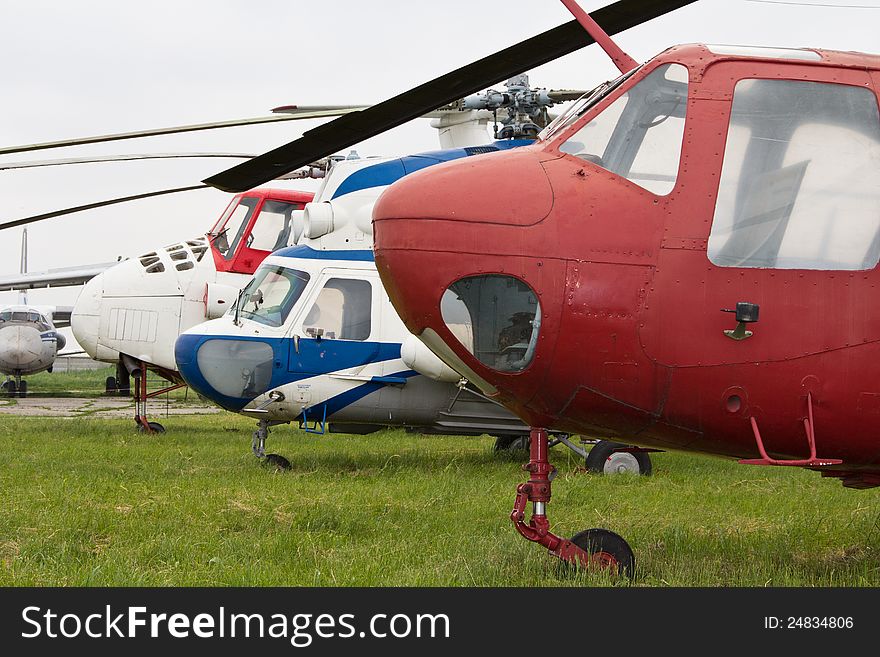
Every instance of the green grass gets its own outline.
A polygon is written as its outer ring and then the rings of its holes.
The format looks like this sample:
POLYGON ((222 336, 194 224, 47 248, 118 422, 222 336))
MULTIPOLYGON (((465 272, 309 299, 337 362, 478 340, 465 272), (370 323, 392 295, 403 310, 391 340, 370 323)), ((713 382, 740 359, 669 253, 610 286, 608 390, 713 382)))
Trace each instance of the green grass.
MULTIPOLYGON (((76 370, 68 372, 56 371, 51 373, 46 371, 26 377, 29 396, 40 397, 95 397, 104 395, 106 378, 116 374, 116 366, 109 366, 91 370, 76 370)), ((151 373, 148 378, 148 390, 153 391, 170 385, 166 380, 151 373)), ((165 394, 172 399, 193 399, 196 394, 186 389, 179 389, 165 394)), ((131 379, 132 386, 135 380, 131 379)))
MULTIPOLYGON (((165 436, 135 435, 130 420, 18 418, 0 415, 0 585, 338 585, 567 586, 624 584, 602 573, 569 573, 542 549, 519 538, 508 519, 516 485, 525 478, 516 460, 492 454, 491 438, 424 437, 393 430, 367 436, 313 436, 281 426, 273 431, 269 446, 292 460, 293 471, 279 474, 259 465, 249 452, 252 421, 226 413, 210 417, 170 417, 165 436)), ((636 585, 725 586, 877 586, 880 582, 878 507, 875 491, 851 491, 814 473, 792 469, 747 467, 715 459, 675 454, 654 454, 654 477, 587 475, 574 456, 558 446, 551 451, 559 471, 549 512, 554 531, 567 536, 588 527, 603 526, 626 536, 638 558, 636 585)))

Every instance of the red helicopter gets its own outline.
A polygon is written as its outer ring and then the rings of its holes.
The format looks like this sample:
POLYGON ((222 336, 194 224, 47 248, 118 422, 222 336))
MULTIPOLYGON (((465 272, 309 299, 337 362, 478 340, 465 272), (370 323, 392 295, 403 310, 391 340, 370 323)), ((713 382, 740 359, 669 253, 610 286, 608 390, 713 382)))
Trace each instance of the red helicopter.
MULTIPOLYGON (((880 485, 880 385, 873 380, 873 363, 880 358, 880 314, 872 302, 880 277, 880 57, 849 52, 700 45, 675 46, 639 66, 607 35, 689 3, 623 1, 587 15, 571 0, 562 0, 577 18, 557 31, 579 26, 611 56, 623 75, 595 89, 544 131, 532 146, 439 166, 402 179, 386 190, 373 211, 376 263, 390 297, 409 330, 488 395, 512 409, 532 426, 528 482, 518 486, 512 520, 520 533, 569 563, 606 565, 631 576, 635 557, 622 537, 596 528, 567 539, 552 534, 546 514, 554 468, 548 461, 547 428, 588 435, 618 435, 646 448, 687 450, 736 458, 747 464, 806 467, 840 479, 845 487, 866 488, 880 485)), ((493 57, 535 66, 521 44, 471 66, 484 72, 493 57)), ((389 115, 407 104, 397 98, 382 104, 389 115)), ((337 121, 351 126, 352 115, 337 121)))

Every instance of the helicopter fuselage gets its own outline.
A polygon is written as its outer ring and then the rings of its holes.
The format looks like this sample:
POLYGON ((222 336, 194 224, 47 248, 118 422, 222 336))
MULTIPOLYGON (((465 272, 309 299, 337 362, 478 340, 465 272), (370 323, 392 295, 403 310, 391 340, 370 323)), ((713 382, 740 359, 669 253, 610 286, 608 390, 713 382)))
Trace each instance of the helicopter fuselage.
POLYGON ((825 462, 808 464, 859 488, 880 484, 880 387, 873 367, 880 354, 880 315, 874 302, 880 280, 880 135, 880 57, 813 50, 756 49, 694 45, 673 47, 605 88, 544 132, 535 146, 433 168, 398 181, 383 194, 374 209, 375 264, 405 325, 448 364, 532 425, 574 433, 620 435, 637 444, 745 458, 758 457, 761 441, 772 459, 806 459, 810 431, 825 462), (472 338, 461 340, 461 324, 471 327, 472 338))

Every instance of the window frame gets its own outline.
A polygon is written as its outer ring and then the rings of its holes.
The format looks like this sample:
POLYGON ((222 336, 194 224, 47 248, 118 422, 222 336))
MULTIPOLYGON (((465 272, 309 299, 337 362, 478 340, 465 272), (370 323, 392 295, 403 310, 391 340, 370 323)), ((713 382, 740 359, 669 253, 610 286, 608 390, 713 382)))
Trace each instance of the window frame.
POLYGON ((569 126, 550 135, 548 150, 559 156, 568 158, 580 164, 587 161, 560 149, 563 145, 585 126, 591 122, 660 67, 672 65, 682 66, 687 73, 687 97, 685 101, 685 114, 675 182, 670 190, 663 194, 658 194, 650 190, 620 174, 605 168, 598 164, 595 165, 616 179, 658 198, 665 198, 675 194, 681 183, 683 166, 685 162, 687 136, 690 120, 690 113, 689 109, 695 87, 691 82, 692 73, 691 68, 687 63, 673 59, 664 59, 644 65, 631 76, 612 90, 569 126))
POLYGON ((300 299, 306 298, 299 310, 299 314, 293 323, 294 328, 293 334, 302 338, 313 339, 317 337, 306 333, 306 321, 322 292, 330 281, 337 279, 367 283, 370 287, 369 307, 370 329, 366 337, 362 339, 343 338, 337 337, 323 339, 357 343, 363 343, 376 341, 376 336, 379 329, 380 318, 379 307, 379 294, 385 290, 378 281, 378 276, 372 276, 368 270, 359 270, 332 268, 328 268, 312 276, 313 288, 300 299))
MULTIPOLYGON (((808 62, 793 62, 789 65, 782 65, 782 70, 774 76, 741 68, 746 62, 731 62, 725 61, 716 63, 707 68, 714 74, 721 73, 727 80, 727 107, 721 118, 724 124, 724 131, 720 141, 721 153, 715 173, 716 180, 713 186, 713 201, 711 205, 704 252, 707 264, 725 270, 809 271, 844 272, 867 272, 880 268, 880 259, 872 266, 865 268, 830 268, 826 266, 814 267, 792 266, 792 267, 738 264, 725 264, 711 260, 709 246, 715 228, 725 164, 730 144, 735 94, 738 85, 744 81, 758 80, 843 86, 866 90, 873 98, 878 114, 878 134, 880 134, 880 98, 869 74, 865 71, 845 70, 846 75, 840 75, 841 69, 833 67, 819 67, 808 62), (811 75, 799 75, 802 66, 812 66, 811 75)), ((796 134, 798 129, 811 123, 803 122, 792 131, 792 135, 796 134)), ((800 189, 794 199, 793 209, 800 197, 800 189)))

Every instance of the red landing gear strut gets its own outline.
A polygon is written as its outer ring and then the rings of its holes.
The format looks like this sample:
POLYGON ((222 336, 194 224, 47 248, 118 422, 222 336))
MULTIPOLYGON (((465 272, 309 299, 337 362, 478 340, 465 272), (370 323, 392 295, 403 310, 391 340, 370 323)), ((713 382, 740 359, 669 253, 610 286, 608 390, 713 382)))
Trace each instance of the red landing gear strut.
POLYGON ((171 391, 185 387, 184 383, 175 384, 152 392, 148 392, 147 385, 147 368, 145 363, 141 361, 138 369, 133 370, 134 382, 134 388, 133 395, 135 403, 135 421, 140 433, 165 433, 165 428, 160 423, 149 421, 146 416, 147 408, 147 400, 171 391))
POLYGON ((530 461, 522 468, 530 473, 529 481, 519 485, 511 518, 518 532, 528 540, 538 543, 548 549, 550 553, 568 563, 587 568, 599 567, 614 569, 620 574, 631 578, 634 573, 635 559, 631 549, 624 539, 615 533, 602 529, 591 529, 578 533, 570 540, 554 535, 549 529, 549 521, 546 515, 546 504, 551 500, 551 480, 556 470, 548 461, 548 437, 546 429, 532 428, 530 434, 530 461), (532 518, 526 523, 524 518, 528 501, 533 504, 532 518))

